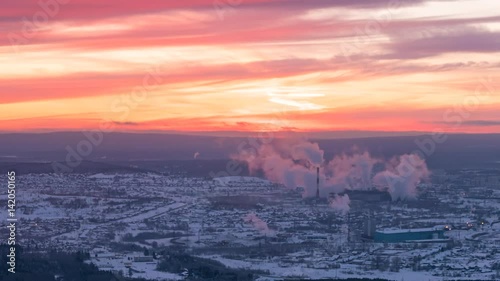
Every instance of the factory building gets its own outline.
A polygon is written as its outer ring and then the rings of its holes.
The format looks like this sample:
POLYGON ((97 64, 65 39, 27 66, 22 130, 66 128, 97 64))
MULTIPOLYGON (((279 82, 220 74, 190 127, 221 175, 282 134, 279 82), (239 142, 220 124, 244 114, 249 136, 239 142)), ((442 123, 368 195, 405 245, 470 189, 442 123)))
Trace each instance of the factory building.
POLYGON ((439 241, 439 239, 447 239, 444 235, 444 228, 440 227, 436 227, 432 228, 408 229, 396 229, 380 230, 375 232, 374 237, 374 241, 380 243, 392 243, 405 242, 422 241, 429 240, 430 243, 433 240, 439 241))
POLYGON ((346 190, 345 192, 338 194, 342 196, 347 195, 348 195, 350 200, 353 201, 360 201, 369 203, 388 202, 392 201, 391 195, 388 192, 384 191, 380 191, 373 189, 371 190, 346 190))

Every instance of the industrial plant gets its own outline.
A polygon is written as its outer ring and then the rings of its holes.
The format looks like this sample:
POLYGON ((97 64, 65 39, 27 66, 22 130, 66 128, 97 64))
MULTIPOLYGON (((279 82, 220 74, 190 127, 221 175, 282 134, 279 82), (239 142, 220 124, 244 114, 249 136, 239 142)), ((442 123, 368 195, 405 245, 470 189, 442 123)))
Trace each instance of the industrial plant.
POLYGON ((154 171, 144 172, 129 172, 75 173, 62 177, 50 174, 29 174, 24 176, 25 188, 18 198, 24 202, 19 232, 30 234, 18 237, 20 241, 29 245, 28 251, 41 253, 54 250, 91 253, 89 262, 104 270, 117 273, 126 272, 134 277, 158 280, 182 280, 191 274, 200 274, 199 267, 193 266, 202 262, 219 270, 235 270, 260 281, 288 279, 370 277, 375 276, 389 280, 419 281, 424 280, 440 281, 444 276, 461 280, 500 280, 500 249, 499 176, 497 172, 480 170, 446 170, 429 172, 424 162, 412 155, 402 155, 381 165, 367 153, 338 156, 327 162, 317 146, 310 143, 298 142, 289 147, 281 147, 279 153, 271 148, 262 148, 248 165, 250 171, 259 171, 262 176, 234 176, 200 177, 154 171), (193 260, 191 266, 176 269, 170 265, 193 260), (404 173, 407 163, 416 164, 410 173, 404 173))
POLYGON ((418 183, 418 196, 413 199, 393 199, 390 192, 367 188, 324 193, 325 178, 314 168, 313 196, 305 196, 308 187, 293 188, 256 177, 223 177, 208 179, 138 173, 102 174, 76 174, 61 178, 51 175, 25 175, 26 189, 20 196, 31 207, 19 209, 23 214, 19 232, 31 234, 21 238, 26 244, 29 240, 30 251, 62 250, 92 252, 91 262, 104 270, 131 272, 132 276, 164 280, 182 280, 180 273, 162 271, 158 264, 164 259, 184 255, 216 261, 230 268, 243 269, 253 272, 263 280, 274 280, 279 277, 302 278, 365 276, 380 276, 388 280, 442 280, 440 276, 476 278, 473 280, 489 280, 496 275, 496 265, 500 257, 500 230, 498 202, 500 195, 494 192, 484 196, 492 188, 489 184, 481 187, 473 181, 474 170, 436 174, 438 183, 418 183), (72 214, 65 219, 60 219, 60 214, 72 214))

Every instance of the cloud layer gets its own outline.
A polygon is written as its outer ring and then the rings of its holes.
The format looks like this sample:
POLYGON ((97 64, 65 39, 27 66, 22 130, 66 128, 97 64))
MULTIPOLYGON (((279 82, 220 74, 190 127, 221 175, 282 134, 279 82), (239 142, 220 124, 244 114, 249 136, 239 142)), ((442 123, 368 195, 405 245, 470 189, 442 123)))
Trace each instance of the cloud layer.
MULTIPOLYGON (((192 0, 186 1, 114 1, 52 0, 42 1, 4 1, 0 6, 0 106, 0 131, 35 130, 57 130, 96 128, 102 119, 114 120, 121 130, 139 131, 174 130, 204 131, 219 130, 259 130, 278 122, 285 124, 275 127, 306 131, 358 130, 383 131, 431 131, 438 129, 468 132, 500 132, 499 118, 500 98, 497 93, 500 63, 500 17, 495 13, 500 7, 496 1, 397 1, 377 0, 337 1, 320 0, 300 1, 267 0, 219 1, 192 0), (460 113, 479 89, 482 94, 468 117, 462 119, 459 126, 443 117, 449 109, 460 113)), ((308 153, 306 148, 295 153, 308 153)))

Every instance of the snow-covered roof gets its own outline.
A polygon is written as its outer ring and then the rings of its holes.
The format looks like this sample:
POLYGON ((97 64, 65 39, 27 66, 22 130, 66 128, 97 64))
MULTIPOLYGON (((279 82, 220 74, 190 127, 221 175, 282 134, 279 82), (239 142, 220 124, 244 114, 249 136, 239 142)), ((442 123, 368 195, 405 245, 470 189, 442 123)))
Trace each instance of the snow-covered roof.
POLYGON ((390 229, 378 230, 375 232, 386 234, 406 233, 413 232, 430 232, 434 231, 443 230, 443 227, 437 226, 436 227, 428 228, 424 228, 406 229, 390 229))

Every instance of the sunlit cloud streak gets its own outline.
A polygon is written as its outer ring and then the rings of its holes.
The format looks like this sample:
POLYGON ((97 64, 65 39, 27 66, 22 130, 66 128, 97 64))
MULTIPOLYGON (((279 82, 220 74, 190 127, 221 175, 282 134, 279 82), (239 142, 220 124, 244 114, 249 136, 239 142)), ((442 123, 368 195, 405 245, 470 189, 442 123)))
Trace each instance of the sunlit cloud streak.
POLYGON ((500 3, 482 0, 475 3, 464 1, 392 1, 382 0, 338 1, 316 0, 307 1, 245 0, 220 17, 212 1, 109 1, 105 3, 79 0, 59 1, 59 6, 41 6, 35 1, 22 0, 0 3, 0 64, 0 131, 27 130, 75 130, 95 127, 102 118, 113 119, 112 105, 130 93, 151 67, 160 67, 165 76, 144 102, 130 113, 126 120, 116 120, 119 128, 126 131, 246 131, 265 130, 278 111, 285 124, 278 130, 311 131, 362 130, 369 131, 431 131, 437 128, 467 132, 500 132, 495 113, 500 111, 500 98, 497 91, 500 66, 500 16, 478 8, 486 5, 491 10, 500 9, 500 3), (488 82, 484 99, 479 101, 477 110, 457 128, 442 116, 472 96, 485 78, 488 82), (33 21, 33 16, 52 8, 50 18, 41 24, 33 21), (20 46, 13 46, 12 36, 21 36, 20 46), (452 5, 453 9, 439 10, 443 5, 452 5), (31 31, 29 37, 23 38, 27 29, 31 31))

